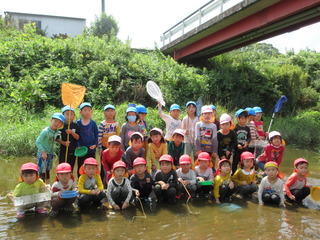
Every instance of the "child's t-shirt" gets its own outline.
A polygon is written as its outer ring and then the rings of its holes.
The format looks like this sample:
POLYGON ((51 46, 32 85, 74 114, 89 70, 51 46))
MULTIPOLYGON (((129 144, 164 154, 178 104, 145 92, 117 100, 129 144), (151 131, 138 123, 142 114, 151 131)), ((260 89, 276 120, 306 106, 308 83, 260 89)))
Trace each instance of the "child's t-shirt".
POLYGON ((258 134, 260 135, 258 136, 265 137, 265 133, 263 129, 264 124, 263 121, 260 121, 256 122, 258 121, 253 121, 256 127, 258 134))
POLYGON ((52 197, 54 197, 58 196, 59 191, 63 191, 61 192, 67 191, 71 191, 75 189, 76 187, 76 183, 73 179, 69 179, 67 186, 65 186, 59 181, 55 181, 52 186, 51 189, 52 193, 52 197))
POLYGON ((54 145, 55 141, 60 134, 60 131, 58 130, 53 131, 50 127, 51 126, 44 128, 41 132, 36 141, 36 146, 39 152, 45 151, 48 154, 52 154, 54 149, 54 145))
POLYGON ((132 194, 132 190, 129 179, 128 180, 125 176, 124 178, 123 176, 122 181, 120 184, 116 182, 114 178, 111 178, 108 184, 107 191, 106 196, 107 194, 107 198, 111 206, 116 204, 113 199, 112 197, 112 193, 116 188, 120 188, 124 190, 127 190, 128 192, 127 199, 126 197, 125 202, 129 202, 131 198, 132 194))
MULTIPOLYGON (((68 151, 73 151, 77 148, 78 144, 78 140, 75 139, 72 134, 69 134, 69 139, 70 143, 68 149, 68 151)), ((64 123, 64 127, 61 130, 61 134, 60 136, 62 141, 67 141, 68 133, 67 135, 66 131, 68 128, 68 123, 64 123)), ((79 130, 79 126, 77 123, 71 122, 69 128, 70 129, 74 132, 79 135, 80 129, 79 130)), ((66 146, 65 146, 61 144, 60 147, 60 152, 66 152, 66 146)))
POLYGON ((291 190, 294 189, 303 189, 301 188, 306 187, 307 179, 305 176, 303 179, 299 179, 297 173, 293 173, 293 174, 289 176, 285 184, 284 183, 284 187, 286 194, 286 195, 290 197, 292 195, 291 190))
POLYGON ((93 176, 95 177, 89 178, 87 175, 83 174, 85 175, 81 175, 78 181, 78 190, 80 194, 85 194, 89 195, 91 194, 90 191, 95 189, 99 189, 101 193, 102 192, 104 188, 100 175, 101 174, 97 174, 93 176))
POLYGON ((147 187, 148 185, 152 187, 153 183, 153 180, 151 175, 147 172, 145 172, 145 174, 144 178, 140 179, 136 174, 133 174, 130 179, 130 183, 133 190, 139 190, 141 197, 147 197, 149 196, 145 196, 141 195, 147 187), (149 183, 148 184, 147 179, 149 179, 149 183))
POLYGON ((168 153, 168 150, 167 143, 161 143, 161 144, 158 148, 152 141, 150 144, 149 142, 148 148, 147 161, 151 163, 151 165, 156 165, 156 163, 158 163, 159 158, 163 155, 168 153))
POLYGON ((243 127, 237 124, 234 130, 237 135, 237 143, 243 146, 246 143, 250 143, 251 139, 250 128, 247 126, 245 126, 243 127))
POLYGON ((140 126, 141 125, 135 124, 135 126, 132 126, 127 122, 123 124, 121 128, 121 132, 120 136, 122 141, 122 148, 124 151, 129 147, 129 143, 131 136, 134 132, 138 132, 142 133, 142 130, 140 126))
POLYGON ((180 168, 176 170, 178 178, 180 178, 185 181, 186 180, 190 181, 190 185, 192 185, 196 184, 197 177, 195 171, 191 169, 190 168, 187 174, 183 173, 181 168, 180 168))
POLYGON ((181 120, 179 119, 177 120, 172 117, 169 115, 163 113, 162 111, 162 107, 160 106, 158 106, 158 113, 161 118, 165 121, 166 125, 166 130, 165 139, 168 141, 170 141, 173 133, 175 129, 179 128, 181 124, 181 120))
POLYGON ((246 184, 250 184, 255 181, 256 181, 256 173, 254 167, 250 172, 244 171, 246 170, 239 168, 241 169, 237 169, 237 170, 231 178, 231 179, 237 186, 241 186, 243 181, 245 181, 248 183, 246 184))
POLYGON ((200 151, 212 153, 213 152, 217 154, 218 150, 217 129, 215 124, 213 123, 208 123, 208 124, 201 121, 196 123, 195 131, 196 143, 196 149, 197 151, 202 150, 200 151))
POLYGON ((268 177, 266 175, 261 181, 260 186, 259 184, 258 197, 259 203, 263 203, 262 198, 262 194, 265 190, 271 193, 276 193, 279 195, 280 199, 280 205, 282 205, 283 204, 285 199, 284 196, 284 183, 281 179, 277 178, 277 181, 273 184, 272 184, 268 181, 268 177))
POLYGON ((147 122, 144 120, 139 120, 138 122, 138 126, 139 124, 142 130, 142 134, 144 137, 144 141, 147 141, 148 139, 148 129, 147 122))
POLYGON ((229 151, 232 153, 234 149, 237 144, 237 137, 236 133, 232 130, 230 130, 228 134, 224 135, 225 134, 222 134, 221 130, 217 132, 218 144, 218 154, 220 158, 223 156, 225 156, 225 152, 228 151, 229 151))
POLYGON ((138 157, 141 157, 145 158, 145 149, 141 147, 138 152, 139 153, 135 153, 130 145, 129 149, 128 147, 125 154, 125 160, 127 167, 128 170, 131 170, 132 168, 133 161, 138 157))
POLYGON ((101 148, 103 147, 107 148, 108 144, 108 138, 113 135, 120 135, 120 126, 119 122, 115 121, 111 122, 106 122, 108 121, 104 120, 100 123, 98 130, 98 145, 99 149, 103 149, 101 148))
POLYGON ((254 141, 259 139, 259 135, 257 131, 256 127, 254 123, 254 121, 251 121, 247 123, 248 128, 249 126, 250 132, 251 140, 254 141))
POLYGON ((219 198, 220 196, 220 187, 223 186, 227 186, 229 185, 231 181, 230 176, 231 174, 230 173, 225 176, 219 175, 215 176, 214 181, 214 196, 215 198, 219 198))
POLYGON ((185 139, 184 139, 186 143, 190 143, 195 145, 195 127, 197 122, 199 122, 199 118, 197 117, 196 117, 193 119, 187 116, 185 116, 182 121, 181 126, 182 129, 187 130, 188 130, 188 134, 185 135, 185 139))
POLYGON ((171 169, 169 173, 166 174, 164 173, 160 170, 157 171, 155 175, 154 180, 155 184, 157 184, 157 182, 162 181, 167 184, 168 183, 170 188, 171 187, 175 188, 177 187, 177 183, 178 179, 177 174, 175 170, 171 169))
POLYGON ((102 164, 106 172, 111 171, 113 167, 113 164, 118 161, 121 160, 123 152, 122 149, 119 149, 119 150, 115 157, 111 158, 109 151, 109 149, 107 149, 103 151, 102 158, 102 164))
POLYGON ((279 166, 281 162, 283 157, 284 151, 284 147, 282 146, 275 146, 271 144, 266 144, 268 145, 264 148, 264 152, 258 157, 258 161, 263 162, 275 161, 279 166))
POLYGON ((213 181, 214 177, 213 175, 212 168, 208 167, 207 168, 205 172, 202 172, 199 165, 195 167, 196 172, 196 176, 198 177, 202 177, 205 181, 213 181))
POLYGON ((185 150, 185 143, 183 142, 178 146, 175 145, 173 141, 170 141, 169 143, 168 150, 168 154, 171 155, 174 161, 174 165, 177 166, 179 166, 179 161, 180 157, 184 154, 185 150))
POLYGON ((97 150, 95 149, 90 149, 90 146, 96 145, 97 147, 98 143, 98 129, 95 121, 91 119, 88 125, 83 125, 81 119, 79 119, 78 118, 77 123, 79 126, 80 132, 79 130, 80 137, 78 141, 78 146, 86 146, 88 149, 88 151, 89 153, 93 153, 97 150))
POLYGON ((41 180, 43 179, 38 178, 36 181, 31 184, 24 182, 19 183, 15 188, 13 192, 13 196, 16 197, 24 196, 29 195, 45 192, 46 184, 41 180))

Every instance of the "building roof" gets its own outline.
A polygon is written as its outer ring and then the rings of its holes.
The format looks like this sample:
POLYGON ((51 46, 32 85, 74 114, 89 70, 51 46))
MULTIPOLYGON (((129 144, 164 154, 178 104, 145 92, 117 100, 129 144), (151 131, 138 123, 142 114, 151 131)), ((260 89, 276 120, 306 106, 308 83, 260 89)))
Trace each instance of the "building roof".
POLYGON ((82 20, 86 20, 85 18, 69 17, 62 16, 48 15, 38 14, 26 13, 16 12, 6 11, 3 13, 7 14, 11 15, 9 14, 24 15, 34 16, 45 17, 51 17, 58 18, 71 19, 82 20))

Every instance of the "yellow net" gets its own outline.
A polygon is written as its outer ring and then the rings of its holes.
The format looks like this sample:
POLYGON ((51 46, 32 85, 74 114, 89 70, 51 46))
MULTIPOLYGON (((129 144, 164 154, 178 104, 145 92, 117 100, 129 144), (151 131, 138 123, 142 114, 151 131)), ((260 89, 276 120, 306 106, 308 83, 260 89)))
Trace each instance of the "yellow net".
POLYGON ((70 83, 62 83, 61 91, 62 93, 62 100, 63 104, 69 106, 74 109, 78 107, 80 107, 79 106, 83 100, 86 90, 87 89, 83 86, 70 83))

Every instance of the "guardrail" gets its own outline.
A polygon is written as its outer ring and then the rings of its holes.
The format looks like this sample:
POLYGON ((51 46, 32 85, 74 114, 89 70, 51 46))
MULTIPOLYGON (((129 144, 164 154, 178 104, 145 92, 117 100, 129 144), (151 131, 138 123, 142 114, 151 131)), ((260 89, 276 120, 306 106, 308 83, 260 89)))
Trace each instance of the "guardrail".
POLYGON ((163 33, 160 39, 163 44, 163 46, 182 36, 189 31, 201 25, 201 24, 218 15, 230 8, 243 1, 244 0, 215 0, 217 1, 212 0, 207 3, 197 10, 192 13, 188 16, 163 33))

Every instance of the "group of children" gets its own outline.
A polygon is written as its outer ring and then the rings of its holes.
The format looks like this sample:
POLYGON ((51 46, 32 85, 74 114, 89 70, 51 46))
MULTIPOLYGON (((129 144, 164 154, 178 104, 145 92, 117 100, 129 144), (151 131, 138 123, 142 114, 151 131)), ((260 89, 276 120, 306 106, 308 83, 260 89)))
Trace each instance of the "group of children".
MULTIPOLYGON (((160 102, 158 106, 159 115, 166 123, 166 135, 160 128, 154 128, 149 131, 146 119, 147 109, 142 105, 129 104, 126 113, 126 121, 122 126, 115 120, 116 110, 110 103, 104 107, 105 120, 101 122, 98 129, 96 122, 92 118, 92 105, 86 101, 79 106, 82 118, 74 122, 75 110, 67 106, 62 109, 62 113, 52 114, 51 125, 43 130, 36 141, 37 149, 37 165, 28 162, 21 167, 21 182, 8 197, 12 200, 16 197, 42 192, 48 187, 52 192, 51 215, 55 216, 61 210, 72 211, 75 200, 80 210, 90 206, 101 207, 103 199, 107 199, 111 207, 117 210, 127 208, 132 200, 139 198, 150 204, 150 194, 154 192, 157 202, 167 201, 174 204, 183 194, 189 198, 205 197, 210 199, 211 191, 217 204, 236 193, 240 199, 258 191, 259 204, 277 204, 283 206, 285 197, 292 202, 300 202, 310 193, 310 189, 306 184, 308 161, 299 157, 294 163, 295 173, 289 177, 285 184, 279 177, 279 168, 284 150, 281 134, 275 131, 268 133, 263 132, 262 111, 260 107, 240 109, 235 113, 238 123, 234 126, 231 116, 225 113, 221 115, 219 122, 216 118, 216 107, 212 105, 202 106, 200 116, 196 116, 197 104, 190 100, 186 105, 187 116, 180 120, 180 105, 172 104, 170 108, 170 115, 164 114, 160 102), (53 162, 53 151, 55 140, 60 144, 59 164, 56 169, 56 180, 52 187, 48 186, 53 162), (256 173, 258 167, 266 173, 258 188, 256 173), (75 158, 76 149, 85 146, 88 150, 84 156, 75 158), (71 198, 63 198, 63 191, 77 191, 78 195, 71 198), (264 148, 254 143, 269 138, 269 143, 264 148), (76 159, 78 167, 78 182, 76 183, 73 174, 76 159), (99 150, 100 166, 95 158, 97 146, 99 150), (219 163, 214 162, 219 157, 219 163)), ((43 204, 34 203, 39 213, 46 213, 43 204)), ((18 209, 17 216, 24 217, 24 210, 31 205, 18 209)))

